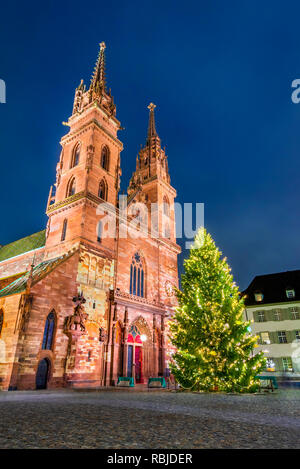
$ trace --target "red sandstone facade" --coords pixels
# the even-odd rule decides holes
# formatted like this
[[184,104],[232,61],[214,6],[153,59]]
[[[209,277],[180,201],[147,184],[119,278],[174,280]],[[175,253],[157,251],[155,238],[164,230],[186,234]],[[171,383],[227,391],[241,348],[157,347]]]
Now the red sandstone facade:
[[154,104],[149,105],[150,114],[146,146],[140,150],[136,163],[136,169],[130,181],[126,204],[118,200],[121,172],[121,153],[123,146],[117,135],[121,127],[116,117],[116,108],[110,92],[106,88],[104,73],[104,59],[105,43],[102,44],[89,89],[81,82],[75,93],[73,112],[68,122],[69,131],[61,140],[62,149],[57,168],[55,191],[51,188],[47,205],[48,220],[44,243],[37,248],[3,260],[0,265],[0,389],[34,389],[38,387],[53,387],[75,386],[92,387],[116,384],[118,376],[131,376],[138,382],[146,382],[149,377],[163,375],[168,367],[169,351],[167,327],[176,302],[171,286],[178,285],[177,258],[180,248],[176,243],[175,232],[174,199],[177,193],[170,184],[167,158],[155,129]]

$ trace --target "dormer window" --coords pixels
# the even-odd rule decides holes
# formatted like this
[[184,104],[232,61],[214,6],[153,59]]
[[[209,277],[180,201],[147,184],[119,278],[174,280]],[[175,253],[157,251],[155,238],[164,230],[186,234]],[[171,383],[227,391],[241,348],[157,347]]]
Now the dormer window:
[[264,295],[260,292],[256,292],[254,293],[255,301],[258,302],[262,302],[264,297]]
[[288,299],[291,299],[295,297],[295,290],[291,288],[287,288],[286,291],[286,295]]

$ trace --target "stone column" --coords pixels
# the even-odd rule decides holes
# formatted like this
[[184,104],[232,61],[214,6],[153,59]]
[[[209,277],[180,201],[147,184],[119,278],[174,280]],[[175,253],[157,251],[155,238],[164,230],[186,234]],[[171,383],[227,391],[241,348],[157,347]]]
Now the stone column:
[[123,349],[123,376],[126,377],[127,375],[128,355],[128,342],[127,344],[128,336],[128,311],[127,307],[125,307],[124,320],[124,330],[122,343]]
[[162,359],[162,369],[163,375],[165,375],[166,363],[166,359],[165,340],[165,329],[164,312],[161,317],[161,341]]
[[132,364],[132,377],[134,381],[135,384],[135,344],[133,344],[133,349]]
[[113,291],[111,294],[109,309],[108,333],[108,339],[105,352],[105,386],[109,386],[111,385],[112,373],[112,346],[113,324],[113,316],[115,304],[113,300]]
[[157,377],[158,375],[158,349],[159,345],[157,341],[157,335],[156,331],[157,327],[156,317],[157,316],[153,315],[153,338],[152,357],[152,363],[151,372],[153,373],[153,377]]
[[119,346],[116,342],[116,328],[118,317],[117,306],[116,302],[114,306],[113,324],[112,331],[111,358],[111,383],[115,385],[117,381],[119,354]]

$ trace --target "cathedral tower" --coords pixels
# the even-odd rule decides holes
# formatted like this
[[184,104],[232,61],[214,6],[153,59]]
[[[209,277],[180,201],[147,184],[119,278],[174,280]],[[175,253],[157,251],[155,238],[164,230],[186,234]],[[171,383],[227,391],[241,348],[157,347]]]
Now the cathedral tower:
[[105,200],[116,207],[121,174],[120,165],[120,156],[123,146],[117,136],[120,124],[116,117],[116,107],[110,90],[107,92],[105,74],[105,43],[101,42],[100,50],[88,90],[82,80],[76,90],[75,95],[72,115],[65,125],[69,126],[69,131],[61,140],[62,149],[57,168],[55,191],[51,188],[48,200],[47,212],[48,218],[46,247],[64,245],[80,241],[89,245],[98,250],[104,249],[113,250],[113,239],[102,240],[99,225],[99,217],[97,213],[97,207]]
[[161,141],[156,130],[154,110],[157,106],[151,102],[148,107],[149,111],[149,119],[147,137],[145,146],[139,152],[136,162],[136,169],[130,181],[128,189],[129,201],[133,199],[140,200],[147,204],[149,214],[151,211],[151,220],[148,225],[152,227],[152,234],[162,238],[168,239],[174,242],[176,241],[175,228],[174,201],[176,194],[175,189],[171,186],[166,152],[161,146]]

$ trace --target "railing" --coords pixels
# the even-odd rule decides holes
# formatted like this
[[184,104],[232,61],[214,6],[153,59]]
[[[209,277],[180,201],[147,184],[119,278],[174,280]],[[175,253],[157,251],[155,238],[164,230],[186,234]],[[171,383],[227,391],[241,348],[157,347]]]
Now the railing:
[[116,289],[114,293],[114,296],[117,298],[123,298],[128,299],[132,301],[144,304],[146,304],[159,307],[164,308],[164,304],[163,304],[159,302],[154,299],[152,300],[142,297],[141,297]]

